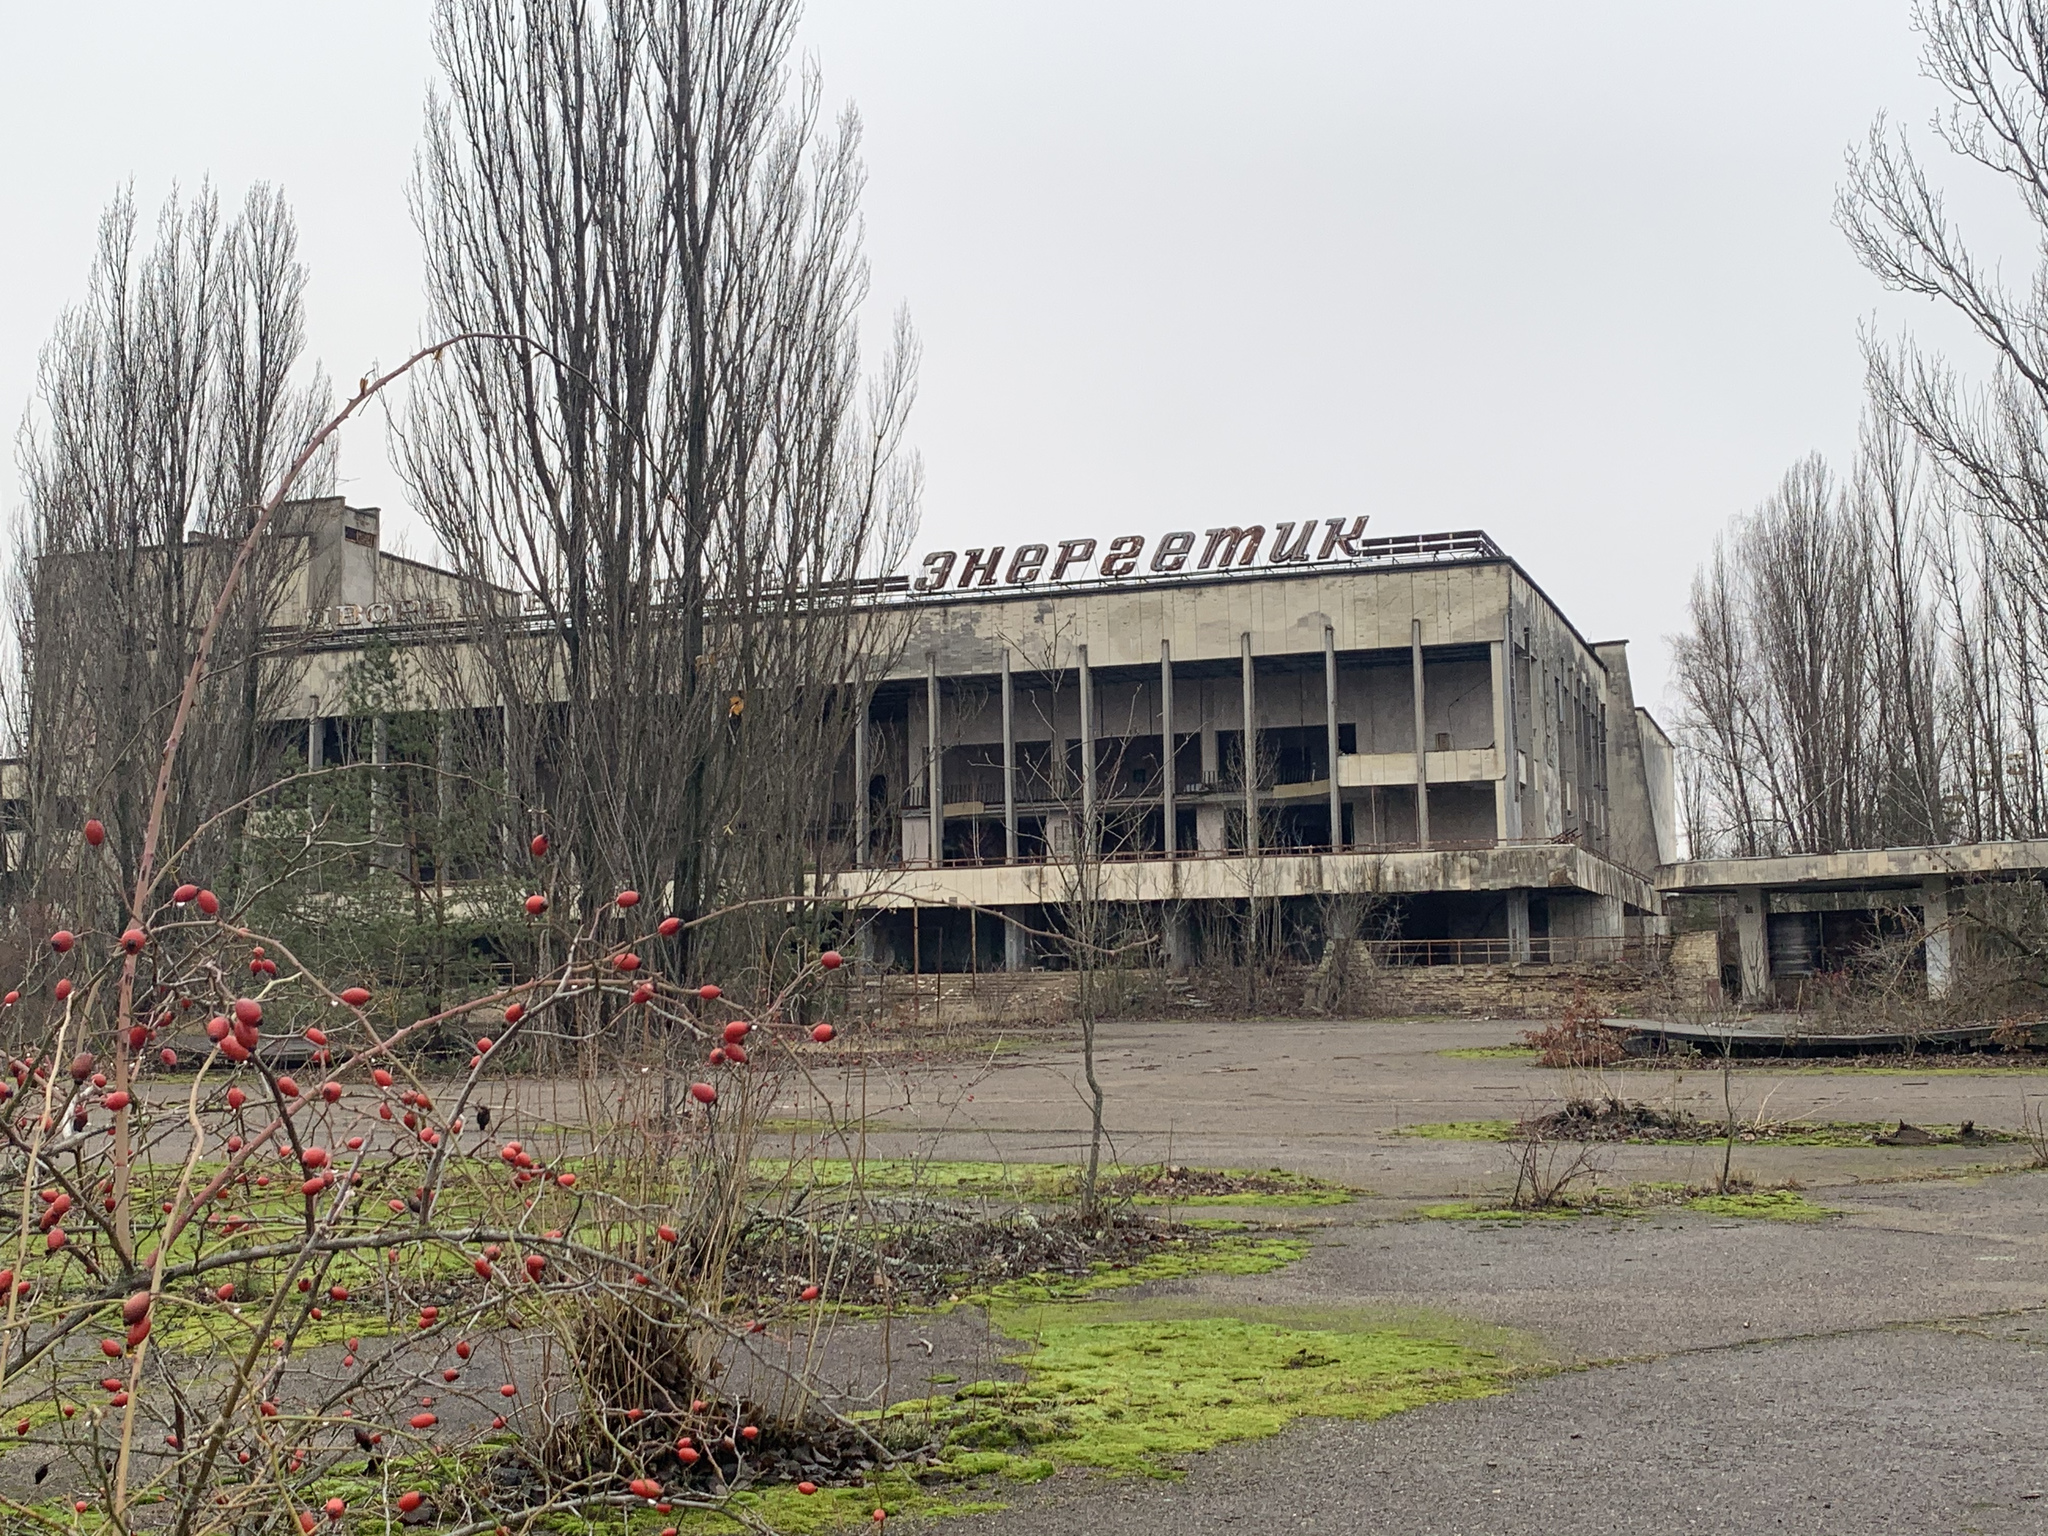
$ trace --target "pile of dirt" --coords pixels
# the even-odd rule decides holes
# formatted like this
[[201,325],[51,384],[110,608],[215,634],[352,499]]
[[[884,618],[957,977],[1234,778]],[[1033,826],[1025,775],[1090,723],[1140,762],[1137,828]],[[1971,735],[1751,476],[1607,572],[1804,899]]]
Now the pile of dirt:
[[[1572,1099],[1556,1111],[1522,1120],[1515,1126],[1512,1139],[1526,1141],[1669,1143],[1701,1144],[1721,1141],[1727,1136],[1726,1122],[1703,1119],[1682,1110],[1666,1110],[1608,1095],[1605,1099]],[[1828,1145],[1876,1144],[1888,1146],[1987,1145],[2018,1140],[2011,1132],[1981,1128],[1968,1121],[1953,1130],[1924,1128],[1900,1121],[1895,1129],[1868,1123],[1810,1124],[1738,1120],[1734,1140],[1746,1144],[1781,1142]]]
[[[820,1229],[815,1264],[827,1301],[858,1306],[936,1305],[1007,1282],[1045,1277],[1084,1278],[1098,1269],[1127,1269],[1161,1253],[1200,1247],[1213,1238],[1207,1231],[1109,1206],[1095,1218],[1073,1209],[1041,1215],[1019,1209],[992,1216],[935,1203],[916,1202],[883,1214],[892,1218],[872,1228]],[[737,1293],[787,1300],[806,1279],[786,1270],[790,1257],[780,1225],[763,1223],[744,1237],[727,1271],[727,1283]]]
[[1683,1111],[1666,1111],[1635,1101],[1610,1096],[1601,1100],[1571,1099],[1561,1109],[1520,1121],[1515,1130],[1518,1139],[1627,1142],[1700,1141],[1722,1133],[1722,1129]]
[[924,1224],[900,1235],[882,1249],[886,1280],[900,1294],[930,1303],[1011,1281],[1041,1276],[1086,1277],[1098,1267],[1126,1269],[1166,1251],[1198,1246],[1209,1240],[1201,1230],[1113,1209],[1091,1218],[1076,1210],[1041,1216],[1019,1211],[996,1219],[967,1218]]
[[1291,1194],[1300,1191],[1301,1182],[1278,1173],[1247,1172],[1170,1165],[1118,1173],[1102,1181],[1103,1197],[1117,1201],[1141,1198],[1191,1204],[1226,1196]]

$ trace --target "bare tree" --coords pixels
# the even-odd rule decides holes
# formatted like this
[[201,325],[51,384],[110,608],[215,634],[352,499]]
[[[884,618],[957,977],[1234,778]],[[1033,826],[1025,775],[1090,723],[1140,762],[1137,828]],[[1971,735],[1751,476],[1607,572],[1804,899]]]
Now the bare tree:
[[[863,384],[856,320],[867,282],[859,245],[859,123],[850,111],[825,129],[816,77],[788,78],[796,0],[439,0],[433,30],[444,83],[431,101],[415,201],[427,252],[430,328],[516,335],[524,345],[457,356],[414,396],[400,458],[418,505],[467,584],[476,625],[472,673],[501,705],[511,792],[557,829],[584,893],[598,900],[624,885],[667,892],[682,917],[752,897],[793,894],[834,854],[821,819],[858,710],[901,637],[863,598],[862,580],[898,561],[914,522],[919,470],[901,440],[914,388],[916,346],[901,319],[879,371]],[[749,918],[691,934],[701,950],[679,964],[773,960],[790,921],[779,908],[752,906]]]
[[[20,432],[19,454],[26,494],[11,600],[25,677],[12,701],[29,779],[25,891],[45,897],[86,816],[104,822],[124,890],[139,864],[153,766],[208,609],[269,488],[325,415],[326,383],[302,367],[304,280],[291,213],[276,192],[258,186],[232,221],[223,221],[212,189],[165,203],[153,246],[142,243],[132,194],[116,196],[103,217],[86,301],[63,316],[42,355],[35,402]],[[228,615],[195,708],[190,749],[179,758],[167,839],[175,847],[207,823],[214,828],[194,856],[223,869],[239,845],[240,814],[218,817],[268,780],[262,722],[281,674],[261,664],[261,635],[300,559],[287,521],[260,543]]]

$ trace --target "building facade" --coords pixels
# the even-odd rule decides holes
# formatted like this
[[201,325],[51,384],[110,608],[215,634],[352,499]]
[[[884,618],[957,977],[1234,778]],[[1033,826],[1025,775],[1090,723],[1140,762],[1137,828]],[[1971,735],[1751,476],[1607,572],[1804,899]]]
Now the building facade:
[[829,893],[877,912],[878,959],[948,969],[1029,965],[1040,957],[1027,936],[1060,927],[1059,910],[1087,898],[1150,915],[1172,955],[1188,951],[1207,916],[1256,901],[1311,902],[1351,892],[1379,896],[1400,939],[1457,956],[1512,961],[1654,936],[1661,910],[1653,871],[1676,858],[1672,745],[1632,693],[1625,642],[1590,643],[1517,563],[1480,532],[1365,540],[1355,529],[1320,560],[1283,526],[1206,532],[1163,535],[1148,562],[1142,539],[1085,542],[935,553],[911,588],[889,598],[906,617],[904,650],[875,693],[851,763],[854,866]]

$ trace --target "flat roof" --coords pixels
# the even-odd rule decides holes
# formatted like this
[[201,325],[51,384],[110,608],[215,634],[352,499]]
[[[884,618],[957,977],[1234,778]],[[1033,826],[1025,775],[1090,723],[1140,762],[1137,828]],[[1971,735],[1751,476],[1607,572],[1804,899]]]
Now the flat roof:
[[2048,840],[2014,841],[1933,845],[1776,856],[1685,861],[1658,867],[1654,883],[1665,893],[1719,893],[1745,889],[1801,887],[1815,888],[1902,885],[1937,876],[2048,874]]

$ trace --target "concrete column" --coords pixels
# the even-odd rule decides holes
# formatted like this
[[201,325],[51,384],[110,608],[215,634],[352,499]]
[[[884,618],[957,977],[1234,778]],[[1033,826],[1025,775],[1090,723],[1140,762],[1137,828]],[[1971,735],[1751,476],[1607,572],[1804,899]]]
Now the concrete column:
[[1511,836],[1510,830],[1514,764],[1509,736],[1506,692],[1507,658],[1504,640],[1490,643],[1494,749],[1501,775],[1495,780],[1496,800],[1496,841],[1505,841]]
[[1176,823],[1177,819],[1173,673],[1170,640],[1162,639],[1161,646],[1161,724],[1164,765],[1162,799],[1163,827],[1163,848],[1167,859],[1175,858],[1177,851]]
[[1597,895],[1591,898],[1588,929],[1590,936],[1609,939],[1619,939],[1625,936],[1625,903],[1618,897]]
[[[1006,863],[1015,864],[1018,858],[1018,840],[1015,792],[1014,694],[1010,652],[1006,645],[1002,652],[1001,665],[1002,773]],[[1014,927],[1006,927],[1006,933],[1014,933]]]
[[1411,673],[1412,677],[1417,847],[1426,850],[1430,845],[1428,802],[1426,712],[1421,619],[1414,618],[1411,631]]
[[1168,906],[1163,914],[1162,933],[1162,949],[1164,961],[1169,972],[1177,974],[1185,972],[1193,963],[1193,929],[1192,918],[1185,905],[1176,903]]
[[1079,667],[1080,765],[1082,800],[1079,851],[1084,858],[1092,858],[1096,851],[1096,773],[1092,676],[1087,645],[1077,646]]
[[1752,1004],[1766,1004],[1770,999],[1771,974],[1768,944],[1767,893],[1760,888],[1746,888],[1735,893],[1738,944],[1741,979],[1741,1002]]
[[1328,769],[1328,802],[1330,822],[1329,846],[1334,850],[1340,850],[1344,844],[1342,821],[1342,800],[1338,777],[1339,741],[1337,668],[1333,626],[1326,624],[1324,628],[1324,664],[1326,728]]
[[1528,964],[1531,959],[1531,944],[1529,902],[1529,891],[1525,889],[1512,889],[1507,892],[1507,930],[1509,962],[1516,965]]
[[1244,631],[1241,641],[1242,734],[1241,753],[1245,826],[1244,835],[1244,851],[1248,854],[1258,853],[1260,844],[1257,815],[1258,767],[1257,760],[1254,670],[1251,634]]
[[853,763],[855,810],[855,838],[854,863],[856,867],[867,867],[870,843],[869,760],[869,727],[870,701],[863,697],[856,712]]
[[939,721],[940,701],[938,672],[935,652],[927,652],[927,786],[930,850],[932,867],[941,867],[943,859],[943,792]]
[[1029,937],[1016,921],[1006,921],[1004,927],[1004,970],[1017,973],[1031,968],[1031,953]]
[[1925,965],[1928,995],[1932,1000],[1946,997],[1951,989],[1953,970],[1953,936],[1950,923],[1949,881],[1947,876],[1938,875],[1925,878],[1922,883],[1922,909]]

